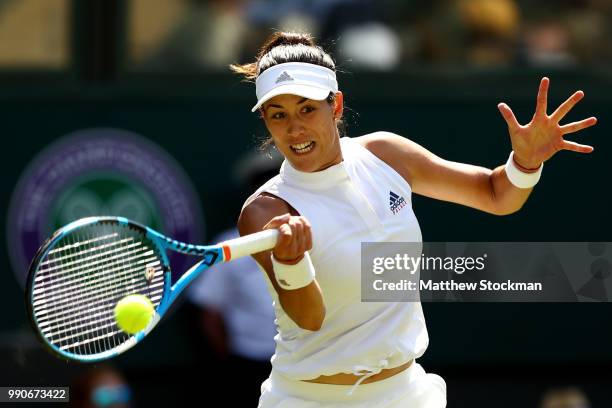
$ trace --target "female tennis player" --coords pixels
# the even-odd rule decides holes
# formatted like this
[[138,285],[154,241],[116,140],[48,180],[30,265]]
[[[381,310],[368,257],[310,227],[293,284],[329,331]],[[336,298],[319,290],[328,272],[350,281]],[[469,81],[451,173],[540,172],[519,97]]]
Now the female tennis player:
[[388,132],[378,132],[354,138],[341,137],[338,127],[343,111],[343,95],[338,89],[333,59],[306,34],[274,33],[264,45],[254,63],[231,66],[234,71],[256,81],[257,104],[252,108],[259,111],[276,148],[286,157],[279,175],[266,183],[245,203],[238,222],[242,236],[268,228],[278,228],[281,236],[274,250],[253,256],[267,274],[274,300],[278,327],[272,373],[262,385],[260,408],[281,407],[387,407],[436,408],[446,406],[446,385],[439,376],[426,373],[415,360],[423,354],[429,342],[421,304],[417,302],[360,302],[360,242],[422,242],[421,230],[410,204],[412,193],[469,206],[496,215],[510,214],[520,209],[540,178],[544,162],[562,149],[589,154],[593,147],[564,140],[562,136],[595,125],[595,117],[564,125],[558,123],[583,96],[581,91],[576,92],[551,115],[547,114],[548,78],[541,79],[534,117],[527,125],[520,125],[509,107],[502,103],[498,107],[508,126],[512,150],[506,163],[493,170],[444,160],[408,139]]

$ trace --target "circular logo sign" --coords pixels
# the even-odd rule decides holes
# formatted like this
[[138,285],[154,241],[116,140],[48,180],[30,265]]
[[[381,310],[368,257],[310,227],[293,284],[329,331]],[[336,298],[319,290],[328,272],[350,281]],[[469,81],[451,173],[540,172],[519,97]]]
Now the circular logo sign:
[[[68,135],[47,148],[29,164],[18,182],[10,203],[7,224],[7,240],[11,262],[18,281],[24,287],[30,261],[39,247],[52,232],[64,225],[79,218],[95,215],[123,216],[153,228],[177,240],[193,243],[202,241],[204,228],[201,206],[191,182],[177,162],[164,150],[150,141],[134,133],[117,129],[102,128],[82,130]],[[185,271],[187,265],[184,257],[169,254],[173,269],[179,274]]]

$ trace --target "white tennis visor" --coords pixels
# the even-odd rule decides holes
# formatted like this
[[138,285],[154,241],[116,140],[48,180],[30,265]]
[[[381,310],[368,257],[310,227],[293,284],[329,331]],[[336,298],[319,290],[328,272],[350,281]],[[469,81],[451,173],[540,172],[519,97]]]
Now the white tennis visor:
[[335,72],[325,67],[308,63],[294,62],[290,62],[276,65],[266,70],[256,78],[256,93],[258,100],[256,105],[252,109],[252,113],[261,107],[263,103],[278,95],[285,94],[289,94],[296,95],[315,100],[322,100],[326,99],[330,92],[334,93],[338,92],[338,87]]

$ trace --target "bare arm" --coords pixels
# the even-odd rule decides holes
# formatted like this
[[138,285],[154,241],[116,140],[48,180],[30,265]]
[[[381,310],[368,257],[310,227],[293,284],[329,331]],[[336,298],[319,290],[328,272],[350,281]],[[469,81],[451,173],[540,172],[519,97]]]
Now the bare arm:
[[285,290],[279,286],[274,275],[271,259],[271,253],[273,253],[277,261],[288,264],[295,264],[303,258],[304,252],[311,249],[312,241],[310,225],[304,217],[289,214],[293,211],[282,199],[271,196],[259,196],[245,207],[240,215],[238,226],[240,234],[244,235],[260,231],[269,228],[277,228],[279,232],[279,239],[275,248],[271,251],[263,252],[253,255],[254,259],[264,268],[279,297],[282,308],[295,323],[303,329],[314,331],[319,330],[325,317],[325,310],[322,293],[316,279],[305,287],[293,290]]
[[520,209],[533,189],[520,189],[513,186],[506,177],[504,167],[500,166],[493,170],[477,166],[444,160],[416,143],[397,135],[381,132],[362,138],[365,146],[380,158],[386,162],[408,181],[414,193],[441,200],[460,204],[498,215],[509,214]]
[[[429,197],[464,205],[497,215],[505,215],[518,211],[526,201],[532,190],[519,188],[510,183],[502,164],[493,170],[482,167],[444,160],[416,143],[402,137],[388,133],[382,132],[360,138],[359,142],[401,174],[411,184],[413,192]],[[502,103],[498,107],[507,123],[517,166],[523,167],[527,173],[538,167],[560,150],[569,150],[581,153],[588,153],[592,151],[592,147],[564,140],[563,136],[594,125],[597,121],[594,117],[562,126],[558,123],[584,95],[580,90],[566,100],[550,117],[546,112],[547,96],[549,82],[547,78],[543,78],[540,84],[534,118],[525,126],[520,125],[507,105]]]

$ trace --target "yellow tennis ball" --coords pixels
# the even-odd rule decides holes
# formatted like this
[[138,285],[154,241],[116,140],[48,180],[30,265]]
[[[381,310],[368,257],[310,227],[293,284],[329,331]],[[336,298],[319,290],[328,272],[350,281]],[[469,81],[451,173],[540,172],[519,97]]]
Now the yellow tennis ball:
[[133,294],[125,297],[118,302],[114,309],[115,319],[118,326],[125,332],[129,334],[134,334],[144,329],[149,323],[155,313],[154,306],[150,300],[145,295]]

